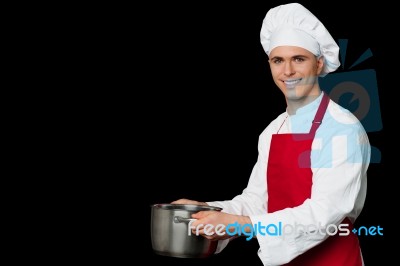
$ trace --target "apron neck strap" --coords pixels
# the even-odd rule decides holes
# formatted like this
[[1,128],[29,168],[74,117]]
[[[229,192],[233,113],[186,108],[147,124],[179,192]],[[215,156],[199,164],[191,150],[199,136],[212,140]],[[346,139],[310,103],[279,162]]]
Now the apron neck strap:
[[322,99],[315,116],[313,122],[312,121],[312,126],[310,130],[309,134],[315,135],[316,131],[321,124],[328,105],[330,100],[327,94],[323,92],[322,91],[323,95]]

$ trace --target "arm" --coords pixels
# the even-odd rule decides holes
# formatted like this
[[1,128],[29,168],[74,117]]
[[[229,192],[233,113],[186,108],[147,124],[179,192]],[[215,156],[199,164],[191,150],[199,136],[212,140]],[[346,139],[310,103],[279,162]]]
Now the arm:
[[[300,226],[312,226],[314,230],[323,229],[332,224],[337,225],[341,223],[344,218],[348,217],[353,221],[357,218],[364,204],[366,189],[366,172],[368,167],[370,155],[370,148],[366,134],[358,125],[349,126],[340,125],[338,131],[326,130],[330,135],[323,134],[316,137],[313,144],[313,151],[311,156],[313,177],[312,193],[310,199],[305,200],[303,204],[294,208],[288,208],[269,214],[250,216],[253,224],[260,223],[264,225],[272,224],[276,225],[280,223],[299,227],[293,233],[282,236],[266,236],[257,236],[261,251],[259,255],[265,265],[271,265],[284,264],[322,242],[327,238],[327,234],[312,233],[306,234]],[[326,123],[324,127],[336,128]]]

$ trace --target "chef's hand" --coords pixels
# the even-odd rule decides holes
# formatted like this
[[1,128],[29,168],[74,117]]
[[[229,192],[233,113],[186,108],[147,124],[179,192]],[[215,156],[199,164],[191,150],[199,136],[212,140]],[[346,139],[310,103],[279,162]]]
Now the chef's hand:
[[[226,233],[226,228],[229,224],[233,224],[237,223],[238,227],[247,224],[251,225],[252,223],[248,216],[243,216],[230,214],[222,212],[214,211],[201,211],[192,215],[192,218],[198,219],[191,223],[192,233],[201,235],[211,240],[221,240],[230,238],[238,236],[233,236]],[[233,232],[236,228],[231,227],[229,232]]]
[[181,199],[171,202],[171,204],[184,204],[197,205],[201,205],[208,206],[208,204],[204,202],[202,202],[186,199]]

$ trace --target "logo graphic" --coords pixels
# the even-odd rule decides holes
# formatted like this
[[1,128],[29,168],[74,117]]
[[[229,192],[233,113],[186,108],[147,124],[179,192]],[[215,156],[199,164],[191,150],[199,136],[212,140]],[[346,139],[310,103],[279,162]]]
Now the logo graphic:
[[[335,73],[331,73],[325,77],[319,78],[319,83],[325,92],[329,94],[330,98],[338,104],[352,112],[360,121],[367,132],[374,132],[382,130],[382,123],[376,73],[374,69],[366,69],[364,70],[350,71]],[[345,69],[345,60],[348,41],[347,39],[340,39],[338,42],[340,47],[341,55],[342,68]],[[350,69],[371,57],[372,57],[372,51],[368,49],[347,69]],[[371,163],[379,163],[381,160],[381,152],[375,147],[371,147]]]
[[215,234],[222,236],[226,234],[230,236],[247,236],[246,240],[248,241],[253,238],[259,236],[269,236],[276,237],[285,236],[293,234],[302,234],[317,235],[315,234],[334,236],[332,235],[346,236],[350,234],[351,232],[357,235],[372,236],[383,236],[383,228],[380,226],[362,226],[358,228],[354,228],[350,231],[350,224],[338,224],[340,225],[330,224],[323,226],[319,223],[318,225],[308,224],[310,225],[304,225],[296,223],[294,225],[288,224],[284,224],[281,222],[264,225],[260,222],[256,224],[244,224],[242,225],[237,222],[229,224],[226,226],[223,224],[219,224],[214,227],[212,224],[200,224],[195,227],[192,226],[193,220],[188,223],[188,235],[190,236],[193,230],[195,231],[195,235],[199,236],[201,228],[203,230],[205,235],[210,236]]

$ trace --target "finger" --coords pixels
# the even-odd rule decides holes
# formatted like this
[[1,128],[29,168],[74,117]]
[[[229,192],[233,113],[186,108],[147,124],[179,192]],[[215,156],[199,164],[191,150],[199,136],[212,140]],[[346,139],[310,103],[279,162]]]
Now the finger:
[[192,218],[199,219],[201,219],[215,212],[211,211],[201,211],[193,214],[192,213]]
[[202,226],[198,226],[200,227],[196,227],[192,229],[192,234],[199,236],[204,235],[205,235],[204,230]]
[[216,240],[217,238],[215,234],[211,235],[204,235],[202,236],[210,240]]
[[185,204],[183,203],[188,200],[184,199],[180,199],[178,200],[172,201],[171,204]]
[[214,238],[216,234],[216,233],[213,229],[213,231],[208,230],[204,230],[204,228],[203,227],[199,227],[199,229],[192,229],[192,234],[199,235],[209,238],[210,237]]
[[221,239],[223,239],[223,235],[218,235],[215,231],[211,232],[206,232],[203,230],[199,230],[198,234],[196,231],[192,232],[193,235],[195,235],[203,237],[209,240],[214,241]]

